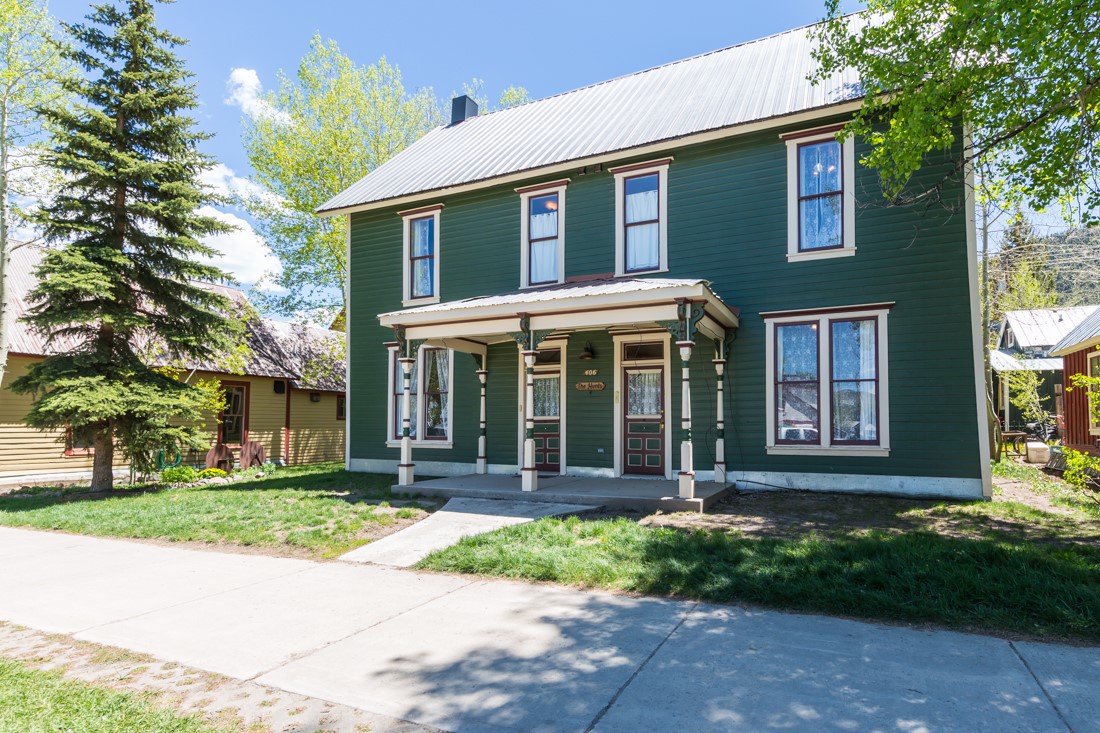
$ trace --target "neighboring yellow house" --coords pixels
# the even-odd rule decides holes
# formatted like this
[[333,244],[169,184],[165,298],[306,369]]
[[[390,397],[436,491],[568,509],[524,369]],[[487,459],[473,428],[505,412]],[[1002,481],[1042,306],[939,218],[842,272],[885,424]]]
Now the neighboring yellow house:
[[[243,374],[229,374],[211,365],[197,365],[183,377],[188,380],[216,377],[225,389],[228,407],[218,420],[210,420],[210,443],[221,442],[237,450],[244,439],[261,442],[269,460],[284,464],[299,464],[344,459],[345,421],[345,398],[342,333],[260,318],[249,322],[247,336],[250,353]],[[91,446],[78,431],[39,431],[23,423],[32,403],[32,396],[13,394],[7,386],[25,373],[29,366],[47,355],[46,341],[18,320],[27,310],[26,294],[34,287],[33,270],[42,257],[43,249],[24,245],[13,251],[10,283],[15,321],[7,366],[0,389],[0,484],[78,479],[90,475],[92,466]],[[205,450],[184,455],[185,464],[202,465]],[[217,285],[231,299],[244,301],[242,292]],[[72,345],[56,342],[51,348],[58,350]],[[115,468],[121,471],[128,467],[120,462]]]

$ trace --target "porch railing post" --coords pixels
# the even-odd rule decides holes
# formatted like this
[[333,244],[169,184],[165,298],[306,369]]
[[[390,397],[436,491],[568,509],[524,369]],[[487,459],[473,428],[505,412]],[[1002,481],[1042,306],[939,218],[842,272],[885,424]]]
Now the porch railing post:
[[715,358],[713,361],[717,375],[716,392],[717,399],[716,410],[716,438],[715,451],[714,482],[723,483],[727,481],[726,474],[724,432],[724,368],[727,361],[723,358]]
[[485,369],[478,369],[476,373],[480,383],[480,419],[478,445],[478,452],[476,470],[477,474],[487,474],[487,434],[486,411],[486,388],[488,371]]
[[523,355],[526,368],[526,383],[524,411],[525,415],[525,435],[523,457],[523,465],[521,471],[521,487],[523,491],[536,491],[538,486],[538,474],[535,466],[534,423],[533,407],[534,395],[534,369],[535,359],[538,352],[534,350],[523,350]]
[[692,436],[691,395],[690,388],[690,362],[694,341],[677,341],[682,362],[682,433],[680,471],[678,477],[679,497],[685,499],[694,498],[694,474]]
[[407,486],[414,484],[414,466],[411,453],[411,417],[410,413],[411,403],[411,375],[416,359],[412,357],[401,357],[399,361],[402,370],[403,378],[402,411],[402,433],[400,453],[400,461],[398,465],[398,485]]

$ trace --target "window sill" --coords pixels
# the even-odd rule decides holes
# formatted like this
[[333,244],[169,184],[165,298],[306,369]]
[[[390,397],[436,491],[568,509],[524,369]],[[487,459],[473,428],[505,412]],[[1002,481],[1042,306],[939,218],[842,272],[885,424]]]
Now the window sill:
[[[453,448],[453,441],[421,441],[413,440],[411,443],[413,448],[444,449],[449,449]],[[387,441],[386,446],[392,448],[401,448],[401,440],[396,441]]]
[[566,283],[564,279],[559,279],[559,280],[535,284],[522,284],[519,288],[519,290],[526,290],[550,287]]
[[440,303],[440,298],[437,294],[436,296],[411,299],[406,299],[402,301],[402,306],[406,308],[430,305]]
[[808,260],[828,259],[852,256],[856,253],[856,247],[847,247],[817,251],[788,252],[787,256],[788,262],[794,262]]
[[766,448],[767,455],[797,455],[827,457],[888,457],[890,453],[889,447],[873,446],[866,447],[850,446],[823,447],[819,446],[787,446],[783,445],[777,446],[773,445]]
[[669,267],[663,267],[658,269],[638,271],[617,271],[615,275],[616,278],[628,278],[642,277],[669,272]]

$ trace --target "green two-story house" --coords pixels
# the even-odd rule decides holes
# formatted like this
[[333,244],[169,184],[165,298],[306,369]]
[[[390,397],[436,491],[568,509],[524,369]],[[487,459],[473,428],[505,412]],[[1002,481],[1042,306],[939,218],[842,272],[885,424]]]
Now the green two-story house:
[[849,72],[815,85],[806,80],[812,66],[810,29],[802,28],[482,116],[469,98],[455,99],[451,124],[436,129],[321,207],[321,215],[347,217],[349,237],[347,466],[351,470],[397,472],[403,486],[419,475],[501,474],[532,492],[551,475],[672,480],[680,497],[692,497],[697,482],[785,488],[981,498],[991,491],[984,414],[973,217],[965,180],[949,176],[962,145],[931,158],[912,185],[944,184],[942,205],[921,209],[885,206],[876,174],[860,166],[861,140],[838,142],[835,133],[861,102],[858,80]]

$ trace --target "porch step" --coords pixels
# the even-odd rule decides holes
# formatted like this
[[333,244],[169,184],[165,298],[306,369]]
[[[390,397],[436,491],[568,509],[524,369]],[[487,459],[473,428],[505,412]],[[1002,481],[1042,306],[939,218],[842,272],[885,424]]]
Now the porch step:
[[427,518],[396,533],[345,554],[339,559],[351,562],[371,563],[401,567],[411,566],[433,552],[453,545],[464,537],[477,535],[512,525],[529,522],[537,518],[589,511],[598,507],[573,504],[554,504],[539,502],[460,498],[452,498],[439,510]]

